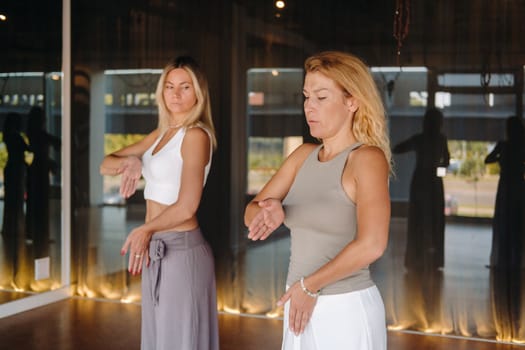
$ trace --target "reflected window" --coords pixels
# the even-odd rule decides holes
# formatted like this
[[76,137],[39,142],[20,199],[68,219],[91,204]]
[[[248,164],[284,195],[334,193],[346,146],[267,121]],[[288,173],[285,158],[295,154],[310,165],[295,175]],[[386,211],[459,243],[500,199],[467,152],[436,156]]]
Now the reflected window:
[[427,68],[423,67],[371,67],[371,73],[382,96],[384,104],[390,114],[395,114],[406,115],[411,113],[413,107],[426,107],[428,97],[427,88]]
[[302,100],[303,70],[298,68],[255,68],[249,70],[247,74],[248,130],[247,175],[247,195],[256,195],[279,168],[286,157],[303,142],[303,126],[304,122]]
[[495,196],[497,191],[497,186],[499,175],[499,167],[497,163],[491,164],[485,164],[485,158],[494,146],[494,142],[454,140],[449,140],[448,145],[451,158],[449,166],[447,170],[447,174],[444,178],[445,196],[445,214],[469,217],[493,217],[494,213]]
[[[109,154],[126,146],[138,141],[154,129],[157,122],[157,108],[155,98],[155,89],[162,70],[156,69],[124,69],[120,70],[104,70],[104,79],[105,89],[104,100],[106,120],[104,138],[104,154]],[[103,193],[103,202],[107,205],[123,205],[126,201],[119,195],[120,178],[113,176],[104,176]],[[144,181],[140,180],[138,188],[139,193],[144,187]]]
[[304,142],[302,136],[289,136],[291,137],[278,138],[250,137],[248,141],[248,169],[247,194],[252,195],[256,195],[277,171],[287,156],[301,144]]
[[[302,91],[304,70],[297,68],[254,68],[247,71],[247,153],[246,196],[248,200],[257,194],[278,170],[288,155],[303,143],[303,135],[305,128]],[[285,288],[286,274],[290,252],[289,245],[289,230],[283,225],[268,238],[265,244],[250,244],[246,252],[238,263],[246,273],[243,277],[243,294],[240,309],[248,313],[263,313],[269,317],[282,316],[282,309],[275,306],[276,298]],[[273,266],[261,263],[269,257]]]
[[481,73],[477,74],[469,73],[444,73],[437,76],[439,85],[444,86],[472,87],[487,86],[514,86],[514,74],[490,74],[492,73],[485,74]]

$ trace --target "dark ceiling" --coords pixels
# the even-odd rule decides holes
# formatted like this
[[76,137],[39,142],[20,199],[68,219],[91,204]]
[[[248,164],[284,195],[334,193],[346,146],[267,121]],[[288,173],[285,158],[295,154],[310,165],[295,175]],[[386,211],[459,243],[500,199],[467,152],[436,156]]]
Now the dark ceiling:
[[[358,51],[374,64],[397,63],[397,41],[394,34],[403,37],[401,50],[400,63],[404,65],[422,65],[461,69],[477,67],[511,67],[522,66],[525,62],[525,38],[522,34],[525,30],[525,1],[519,0],[369,0],[339,1],[335,0],[315,1],[287,1],[288,5],[278,16],[272,1],[250,0],[238,0],[246,9],[246,13],[253,18],[262,18],[269,23],[274,23],[296,33],[300,33],[305,39],[324,49],[343,46],[350,51]],[[396,30],[395,23],[396,18],[395,11],[399,8],[406,17],[399,18],[400,30]]]
[[[285,10],[276,10],[273,0],[255,0],[215,1],[195,0],[187,3],[177,0],[132,0],[126,1],[76,0],[72,3],[74,12],[72,18],[74,49],[97,50],[99,59],[109,59],[116,47],[125,55],[138,55],[130,49],[143,28],[148,31],[158,29],[185,35],[193,35],[201,40],[210,33],[222,32],[218,40],[225,40],[237,34],[232,26],[233,13],[240,14],[247,25],[246,41],[267,50],[269,46],[276,44],[283,48],[301,46],[307,51],[329,49],[343,49],[354,52],[366,58],[370,65],[420,65],[450,69],[498,70],[521,67],[525,62],[525,0],[331,0],[316,1],[306,0],[287,1]],[[6,49],[0,58],[0,70],[33,60],[36,66],[59,66],[61,45],[61,1],[13,0],[0,2],[0,11],[8,14],[8,20],[0,23],[0,37]],[[158,55],[166,43],[150,46],[149,41],[160,41],[157,35],[143,38],[145,47],[133,49],[144,51],[143,55]],[[395,8],[401,8],[404,15],[395,23]],[[396,55],[398,44],[402,44],[400,57]],[[123,43],[115,45],[122,37],[127,38]],[[397,41],[396,34],[404,40]],[[140,21],[146,21],[141,27]]]

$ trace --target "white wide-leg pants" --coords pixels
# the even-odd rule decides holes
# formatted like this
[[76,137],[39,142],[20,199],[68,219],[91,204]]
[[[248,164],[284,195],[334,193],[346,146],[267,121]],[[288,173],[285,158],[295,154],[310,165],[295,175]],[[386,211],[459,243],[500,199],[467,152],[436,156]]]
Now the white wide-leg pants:
[[285,303],[284,316],[282,350],[386,350],[387,346],[385,310],[378,288],[374,286],[366,289],[348,293],[333,295],[323,295],[319,296],[311,318],[303,333],[297,336],[288,329],[289,302]]

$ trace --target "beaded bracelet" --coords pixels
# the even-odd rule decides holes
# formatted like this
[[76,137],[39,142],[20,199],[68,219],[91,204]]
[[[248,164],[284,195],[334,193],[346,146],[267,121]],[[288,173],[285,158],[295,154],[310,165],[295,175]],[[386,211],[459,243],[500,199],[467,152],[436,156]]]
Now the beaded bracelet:
[[313,298],[317,298],[319,295],[319,291],[314,293],[307,289],[304,284],[304,277],[301,277],[300,281],[300,285],[302,289],[303,292],[309,296]]

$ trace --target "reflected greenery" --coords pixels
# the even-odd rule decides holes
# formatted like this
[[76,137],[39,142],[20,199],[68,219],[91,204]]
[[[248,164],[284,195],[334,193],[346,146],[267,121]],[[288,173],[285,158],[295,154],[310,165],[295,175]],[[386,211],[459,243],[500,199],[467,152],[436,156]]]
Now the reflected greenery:
[[140,140],[145,137],[145,135],[139,134],[104,134],[104,150],[105,154],[110,154],[117,150],[127,146]]

